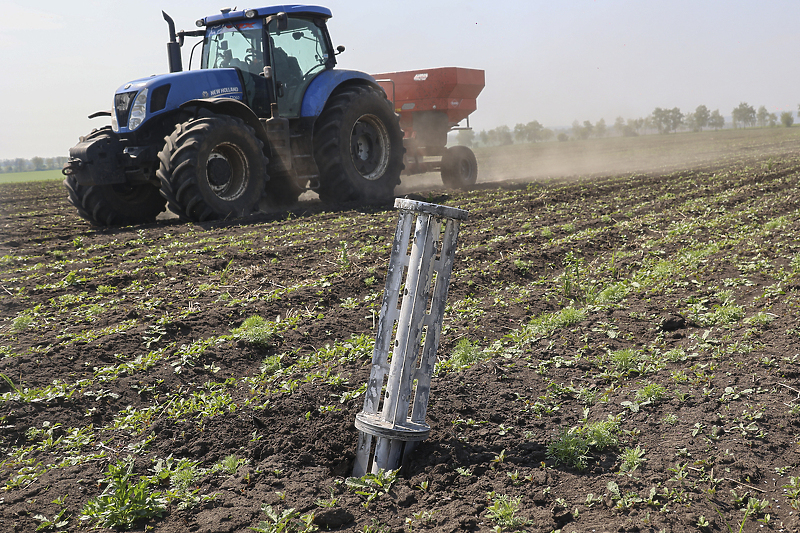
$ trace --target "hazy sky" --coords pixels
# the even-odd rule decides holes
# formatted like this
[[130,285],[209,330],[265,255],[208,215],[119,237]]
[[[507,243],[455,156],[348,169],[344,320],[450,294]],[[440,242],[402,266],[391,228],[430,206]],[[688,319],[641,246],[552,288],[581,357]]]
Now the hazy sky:
[[[339,67],[375,72],[446,66],[460,66],[486,69],[486,84],[470,123],[477,130],[537,120],[547,127],[569,126],[574,121],[605,119],[610,126],[616,117],[635,118],[649,115],[655,107],[678,107],[685,113],[702,104],[727,116],[741,101],[773,112],[796,111],[800,100],[800,31],[800,0],[521,0],[492,2],[467,0],[330,0],[319,2],[334,11],[329,25],[334,45],[344,44],[348,50],[339,57]],[[129,80],[167,71],[167,26],[161,16],[162,8],[174,18],[178,29],[195,29],[194,20],[227,6],[216,1],[138,0],[132,3],[113,0],[42,0],[35,2],[0,0],[4,22],[0,30],[0,158],[66,155],[79,136],[108,123],[108,118],[86,119],[91,112],[110,109],[114,90]],[[184,46],[184,65],[188,60],[190,46]],[[268,3],[237,6],[244,9]]]

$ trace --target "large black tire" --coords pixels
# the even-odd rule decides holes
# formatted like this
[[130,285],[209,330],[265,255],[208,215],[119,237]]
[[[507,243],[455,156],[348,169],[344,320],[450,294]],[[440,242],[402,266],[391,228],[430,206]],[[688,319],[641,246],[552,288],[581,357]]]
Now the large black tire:
[[477,160],[472,150],[464,146],[455,146],[447,149],[441,161],[441,177],[444,185],[450,188],[468,189],[475,185],[478,173]]
[[[82,185],[78,182],[78,174],[68,174],[63,182],[68,192],[68,198],[71,204],[76,207],[80,216],[96,226],[119,226],[140,224],[153,222],[159,213],[164,211],[166,202],[159,192],[159,188],[150,184]],[[81,139],[82,142],[103,137],[114,137],[115,135],[109,126],[94,131]],[[81,173],[80,168],[74,172]]]
[[161,182],[161,193],[168,200],[170,209],[185,221],[198,222],[247,216],[259,209],[265,201],[265,184],[268,179],[267,166],[263,143],[256,137],[254,130],[240,119],[232,116],[209,113],[205,116],[178,124],[172,134],[165,138],[165,146],[158,154],[160,165],[157,174]]
[[316,122],[313,141],[315,160],[320,171],[320,185],[318,191],[321,201],[331,203],[356,201],[365,202],[379,201],[391,198],[400,180],[400,174],[403,169],[403,134],[391,104],[381,93],[370,87],[353,86],[343,89],[330,97],[323,111]]

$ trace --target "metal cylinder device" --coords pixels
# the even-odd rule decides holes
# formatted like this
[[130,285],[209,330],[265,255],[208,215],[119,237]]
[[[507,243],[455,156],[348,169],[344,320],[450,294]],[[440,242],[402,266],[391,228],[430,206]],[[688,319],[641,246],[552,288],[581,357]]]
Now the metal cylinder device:
[[[456,247],[460,222],[467,219],[468,211],[439,205],[398,198],[394,204],[400,211],[388,269],[384,296],[381,308],[371,370],[362,411],[356,417],[355,426],[360,431],[353,475],[361,478],[369,469],[372,473],[398,468],[404,455],[430,434],[430,428],[425,422],[430,389]],[[380,397],[385,384],[386,393]]]

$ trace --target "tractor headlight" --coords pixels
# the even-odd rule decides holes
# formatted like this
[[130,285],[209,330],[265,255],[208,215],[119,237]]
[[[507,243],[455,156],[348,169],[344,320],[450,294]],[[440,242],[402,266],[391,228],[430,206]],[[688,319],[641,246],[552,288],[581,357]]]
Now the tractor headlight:
[[146,108],[148,89],[146,88],[139,92],[139,93],[136,97],[130,112],[130,116],[128,124],[128,129],[132,131],[138,128],[144,120],[146,115]]
[[111,126],[113,131],[115,132],[119,132],[119,128],[116,113],[116,109],[112,109],[111,116]]

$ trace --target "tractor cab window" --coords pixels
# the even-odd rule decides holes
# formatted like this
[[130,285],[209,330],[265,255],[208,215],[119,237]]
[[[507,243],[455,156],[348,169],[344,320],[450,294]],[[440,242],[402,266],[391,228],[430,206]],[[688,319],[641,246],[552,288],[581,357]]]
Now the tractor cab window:
[[209,28],[206,34],[206,40],[203,50],[201,68],[238,68],[243,71],[257,75],[264,69],[264,58],[262,50],[263,26],[261,19],[253,21],[239,22],[214,26]]
[[280,115],[284,117],[299,117],[303,98],[306,89],[315,76],[326,68],[332,56],[325,38],[324,30],[315,24],[312,20],[300,18],[288,18],[288,28],[279,31],[277,21],[269,22],[268,31],[271,46],[272,62],[276,84]]

